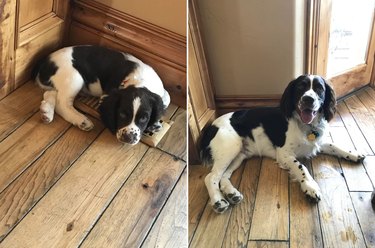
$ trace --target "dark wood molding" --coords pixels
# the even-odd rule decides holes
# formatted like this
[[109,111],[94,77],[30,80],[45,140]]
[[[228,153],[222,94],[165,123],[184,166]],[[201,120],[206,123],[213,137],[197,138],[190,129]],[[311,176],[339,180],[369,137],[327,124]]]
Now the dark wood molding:
[[95,44],[102,45],[133,54],[152,66],[157,72],[163,80],[165,87],[169,92],[171,96],[172,102],[184,108],[186,108],[186,37],[175,33],[117,10],[95,1],[81,0],[76,0],[72,6],[71,16],[72,20],[68,37],[68,45],[83,44]]
[[216,97],[216,106],[219,114],[221,114],[232,111],[249,108],[251,107],[270,106],[278,106],[281,98],[281,95],[263,95],[255,96],[249,95],[247,96],[220,96]]

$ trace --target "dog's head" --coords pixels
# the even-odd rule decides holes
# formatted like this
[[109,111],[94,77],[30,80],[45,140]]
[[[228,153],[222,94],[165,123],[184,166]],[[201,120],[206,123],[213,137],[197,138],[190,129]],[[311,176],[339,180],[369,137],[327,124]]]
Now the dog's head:
[[336,110],[336,103],[335,94],[331,86],[321,76],[313,75],[303,75],[290,82],[283,94],[280,103],[280,107],[285,116],[289,119],[293,114],[295,110],[297,112],[302,122],[306,124],[310,124],[318,114],[322,112],[325,119],[329,122],[333,117]]
[[111,91],[108,96],[104,97],[99,109],[102,121],[107,128],[114,134],[116,134],[117,139],[121,142],[128,143],[134,145],[138,143],[142,134],[148,126],[150,126],[160,119],[163,113],[163,103],[161,97],[145,88],[137,88],[133,86],[130,86],[124,89],[116,89]]

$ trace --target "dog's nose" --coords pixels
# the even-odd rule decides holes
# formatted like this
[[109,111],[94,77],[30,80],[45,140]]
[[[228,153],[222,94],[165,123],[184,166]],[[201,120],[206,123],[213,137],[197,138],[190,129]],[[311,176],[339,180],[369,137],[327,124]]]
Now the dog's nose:
[[122,141],[128,143],[132,144],[136,142],[137,140],[137,133],[131,131],[127,133],[123,133],[121,137]]
[[303,96],[302,98],[302,102],[306,104],[307,105],[313,105],[314,101],[314,98],[310,96]]

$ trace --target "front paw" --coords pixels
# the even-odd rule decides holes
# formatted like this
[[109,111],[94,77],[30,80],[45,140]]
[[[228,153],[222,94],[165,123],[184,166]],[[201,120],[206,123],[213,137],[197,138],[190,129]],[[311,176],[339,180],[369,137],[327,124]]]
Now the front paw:
[[82,130],[85,131],[89,131],[93,129],[94,127],[94,123],[93,125],[92,121],[87,118],[83,119],[77,126]]
[[320,188],[317,183],[313,180],[302,180],[301,183],[301,188],[310,202],[312,202],[316,203],[320,201],[322,196],[320,190]]

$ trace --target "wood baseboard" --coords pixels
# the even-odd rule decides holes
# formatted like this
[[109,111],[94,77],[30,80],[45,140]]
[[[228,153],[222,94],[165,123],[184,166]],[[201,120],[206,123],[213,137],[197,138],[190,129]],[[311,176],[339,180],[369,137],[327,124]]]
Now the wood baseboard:
[[172,102],[186,109],[186,37],[149,23],[95,1],[83,0],[78,0],[73,3],[71,16],[72,20],[68,36],[68,44],[72,45],[79,44],[93,44],[102,45],[133,54],[152,66],[155,69],[162,79],[166,88],[170,94]]
[[278,106],[281,98],[281,95],[263,95],[261,96],[219,96],[215,98],[216,105],[218,113],[221,114],[242,109],[251,108],[251,107],[270,106]]

